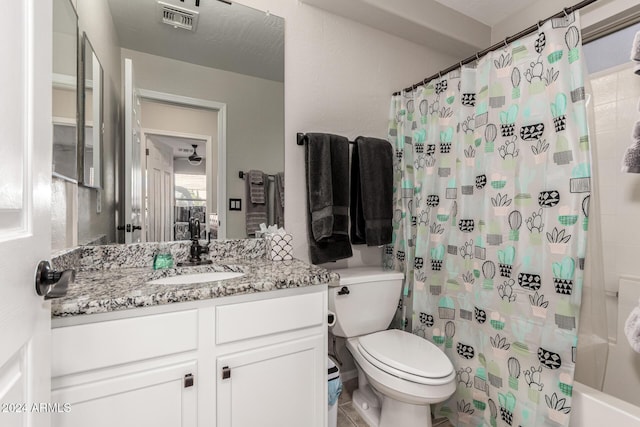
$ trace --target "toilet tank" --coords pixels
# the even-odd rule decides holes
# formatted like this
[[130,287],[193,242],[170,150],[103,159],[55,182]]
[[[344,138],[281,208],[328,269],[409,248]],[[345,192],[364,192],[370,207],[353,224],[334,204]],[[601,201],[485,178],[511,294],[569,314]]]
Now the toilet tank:
[[[336,322],[330,331],[336,336],[349,338],[387,329],[391,322],[398,306],[404,277],[403,273],[392,271],[385,271],[380,267],[358,267],[332,270],[340,275],[340,281],[338,286],[330,287],[328,296],[329,310],[336,314]],[[349,292],[341,291],[345,286]]]

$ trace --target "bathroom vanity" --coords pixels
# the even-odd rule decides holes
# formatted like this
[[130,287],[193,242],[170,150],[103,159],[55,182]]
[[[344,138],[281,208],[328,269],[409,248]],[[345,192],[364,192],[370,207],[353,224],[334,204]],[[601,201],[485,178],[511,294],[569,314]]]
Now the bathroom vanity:
[[[153,271],[150,267],[139,267],[149,255],[135,256],[109,253],[115,248],[137,252],[134,245],[84,248],[84,269],[78,272],[76,283],[70,287],[68,296],[52,303],[52,402],[69,403],[69,411],[53,415],[54,426],[251,426],[325,426],[326,420],[327,284],[338,279],[334,273],[299,261],[271,262],[262,257],[238,256],[219,249],[225,243],[216,243],[214,265]],[[204,270],[244,272],[233,279],[181,284],[149,284],[158,277],[181,277]],[[127,267],[114,267],[116,259],[128,259]],[[93,270],[85,268],[97,259],[103,268]],[[172,253],[183,249],[176,245]],[[101,255],[94,258],[96,249]]]

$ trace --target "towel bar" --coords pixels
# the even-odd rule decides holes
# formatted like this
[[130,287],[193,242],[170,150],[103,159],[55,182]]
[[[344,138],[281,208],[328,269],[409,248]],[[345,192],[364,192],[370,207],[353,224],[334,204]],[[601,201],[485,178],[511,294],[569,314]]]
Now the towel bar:
[[[248,173],[243,171],[239,171],[238,175],[240,179],[244,179],[245,177]],[[275,175],[269,174],[265,174],[268,179],[273,180],[275,177]]]
[[[302,146],[304,145],[307,140],[307,137],[305,133],[297,133],[296,136],[296,141],[297,145]],[[349,140],[349,144],[353,144],[356,142],[354,141]]]

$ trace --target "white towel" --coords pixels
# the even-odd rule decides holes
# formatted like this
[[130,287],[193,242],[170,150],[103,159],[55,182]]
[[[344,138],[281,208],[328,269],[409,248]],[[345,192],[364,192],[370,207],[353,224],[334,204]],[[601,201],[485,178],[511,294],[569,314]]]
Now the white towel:
[[635,34],[635,35],[630,55],[630,60],[638,62],[640,62],[640,31]]
[[634,351],[640,353],[640,305],[639,307],[634,308],[627,319],[625,323],[624,331],[630,345]]
[[640,76],[640,31],[635,34],[635,35],[630,54],[630,59],[636,62],[636,65],[634,67],[634,73]]

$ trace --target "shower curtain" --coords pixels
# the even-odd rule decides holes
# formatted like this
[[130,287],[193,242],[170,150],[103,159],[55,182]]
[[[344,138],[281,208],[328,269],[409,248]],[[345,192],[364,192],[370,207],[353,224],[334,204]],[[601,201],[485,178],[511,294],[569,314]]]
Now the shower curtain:
[[385,266],[406,272],[400,319],[402,326],[438,345],[447,355],[456,369],[456,392],[450,399],[436,407],[436,415],[449,417],[455,425],[527,426],[568,425],[575,365],[579,314],[583,287],[591,182],[591,170],[579,18],[577,13],[546,22],[538,31],[480,59],[476,68],[462,67],[392,99],[389,132],[390,141],[395,145],[395,203],[393,243],[385,248]]

